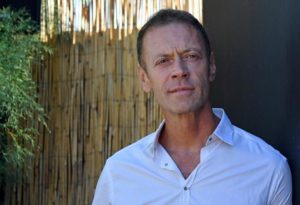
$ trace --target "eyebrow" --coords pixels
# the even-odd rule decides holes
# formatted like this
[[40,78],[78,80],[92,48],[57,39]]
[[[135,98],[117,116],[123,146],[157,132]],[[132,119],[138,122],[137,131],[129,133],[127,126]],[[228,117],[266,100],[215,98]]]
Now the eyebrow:
[[[188,48],[186,49],[185,49],[181,51],[179,51],[179,54],[187,53],[188,52],[195,51],[201,54],[203,54],[203,50],[202,49],[194,48]],[[170,54],[164,53],[160,53],[154,56],[154,59],[161,57],[168,57],[173,55],[173,50]]]
[[203,53],[202,49],[194,48],[189,48],[187,49],[186,49],[180,52],[180,53],[184,53],[192,51],[197,51],[195,52]]

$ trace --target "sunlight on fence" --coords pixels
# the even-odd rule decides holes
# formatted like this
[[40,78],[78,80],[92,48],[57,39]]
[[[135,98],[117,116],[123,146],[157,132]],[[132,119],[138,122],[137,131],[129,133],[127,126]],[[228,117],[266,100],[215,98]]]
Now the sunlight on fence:
[[[113,0],[115,1],[107,0],[42,0],[41,21],[41,36],[44,41],[46,41],[50,38],[52,38],[54,34],[66,32],[71,32],[73,35],[73,43],[77,42],[75,32],[84,32],[87,34],[98,33],[102,31],[110,30],[114,29],[123,30],[125,37],[132,32],[134,27],[139,29],[152,14],[163,8],[169,8],[186,10],[193,14],[199,21],[202,21],[202,0]],[[119,32],[118,38],[121,39],[121,32]],[[110,36],[112,39],[112,31]]]

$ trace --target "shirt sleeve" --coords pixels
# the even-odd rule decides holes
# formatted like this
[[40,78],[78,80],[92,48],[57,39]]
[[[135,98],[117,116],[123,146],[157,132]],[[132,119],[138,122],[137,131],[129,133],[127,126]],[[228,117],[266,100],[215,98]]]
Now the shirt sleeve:
[[112,184],[111,175],[110,175],[108,163],[107,162],[103,169],[97,184],[92,205],[111,205],[112,203]]
[[272,197],[269,204],[272,205],[292,205],[292,181],[291,172],[288,164],[286,159],[284,159],[278,168],[278,171],[275,180],[275,185],[273,188],[273,192]]

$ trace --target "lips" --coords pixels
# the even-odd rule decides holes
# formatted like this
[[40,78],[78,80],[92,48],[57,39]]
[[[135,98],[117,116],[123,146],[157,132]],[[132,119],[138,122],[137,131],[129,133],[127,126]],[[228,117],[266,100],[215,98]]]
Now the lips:
[[194,90],[194,88],[190,86],[178,86],[180,87],[176,87],[168,90],[168,93],[178,93],[185,92],[189,92]]

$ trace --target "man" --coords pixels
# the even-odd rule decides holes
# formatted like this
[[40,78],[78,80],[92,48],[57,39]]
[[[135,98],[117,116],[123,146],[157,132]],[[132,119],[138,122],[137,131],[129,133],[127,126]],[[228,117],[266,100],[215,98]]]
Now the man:
[[185,204],[196,205],[200,204],[209,205],[292,205],[291,175],[286,158],[262,140],[231,124],[223,109],[212,109],[209,99],[210,83],[214,81],[216,73],[215,57],[211,51],[208,38],[202,26],[193,16],[186,12],[173,10],[161,10],[152,17],[143,27],[139,33],[137,43],[139,66],[139,77],[144,91],[153,93],[162,110],[164,120],[156,131],[118,152],[108,159],[98,182],[93,203],[99,205],[111,204],[116,205],[170,205]]

